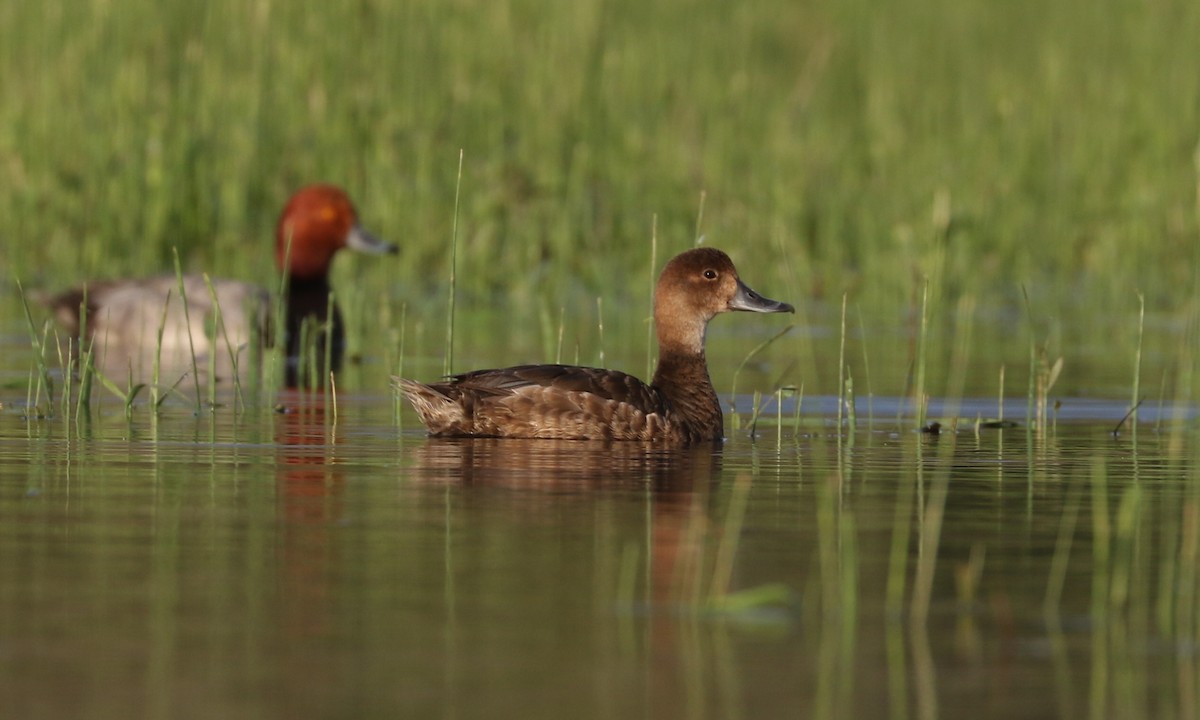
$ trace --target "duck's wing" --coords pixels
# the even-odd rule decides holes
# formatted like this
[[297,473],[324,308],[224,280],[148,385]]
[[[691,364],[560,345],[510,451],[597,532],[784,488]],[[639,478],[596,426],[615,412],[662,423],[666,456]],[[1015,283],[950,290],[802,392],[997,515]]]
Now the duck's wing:
[[401,379],[397,382],[432,434],[507,437],[581,439],[660,439],[667,425],[667,406],[660,392],[631,375],[617,371],[564,365],[525,365],[506,368],[475,371],[454,376],[447,381],[427,385]]
[[623,372],[598,368],[552,364],[515,366],[507,368],[475,371],[452,376],[449,382],[440,384],[462,391],[473,391],[487,394],[504,393],[514,393],[526,388],[536,387],[552,389],[563,392],[591,394],[617,402],[649,407],[660,401],[658,392],[638,378]]

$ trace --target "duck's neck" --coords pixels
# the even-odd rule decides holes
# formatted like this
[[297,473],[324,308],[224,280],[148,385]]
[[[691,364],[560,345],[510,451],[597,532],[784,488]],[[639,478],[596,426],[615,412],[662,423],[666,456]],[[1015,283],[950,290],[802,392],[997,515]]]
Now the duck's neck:
[[703,349],[699,353],[660,348],[661,354],[652,383],[664,395],[672,411],[672,421],[682,423],[687,426],[687,432],[698,440],[720,440],[723,436],[723,416],[719,401],[710,379]]
[[[332,316],[330,297],[331,288],[326,277],[302,278],[291,276],[288,280],[288,291],[286,300],[287,360],[287,382],[289,386],[299,385],[298,368],[302,352],[309,358],[315,343],[315,358],[321,371],[316,376],[323,379],[330,370],[337,370],[340,366],[344,342],[344,332],[341,318],[336,306],[332,304]],[[326,351],[326,342],[330,342],[331,368],[323,368]],[[307,340],[309,347],[301,347],[302,340]],[[330,326],[329,333],[324,332],[327,321]],[[306,323],[309,329],[304,330]]]

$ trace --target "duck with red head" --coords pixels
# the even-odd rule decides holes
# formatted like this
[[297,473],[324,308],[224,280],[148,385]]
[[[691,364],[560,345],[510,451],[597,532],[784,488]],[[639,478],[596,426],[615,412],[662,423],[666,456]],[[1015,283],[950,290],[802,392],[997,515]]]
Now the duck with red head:
[[723,440],[723,414],[709,375],[705,355],[705,338],[708,322],[720,312],[743,311],[766,313],[795,312],[791,305],[761,297],[742,282],[731,260],[723,251],[699,247],[676,256],[666,265],[655,288],[654,314],[659,350],[659,364],[650,385],[620,371],[561,365],[526,365],[458,374],[444,382],[425,384],[402,378],[393,378],[433,436],[474,436],[589,440],[640,440],[682,445]]
[[[329,318],[331,289],[328,276],[335,254],[345,248],[361,252],[377,254],[397,252],[397,246],[378,239],[359,224],[357,211],[344,191],[332,185],[314,185],[302,189],[293,195],[281,213],[276,232],[276,263],[287,279],[286,320],[287,344],[287,385],[300,385],[299,371],[303,325],[308,325],[316,341],[315,353],[318,364],[323,362],[325,343],[329,343],[332,370],[339,369],[344,350],[344,325],[336,304]],[[328,320],[329,338],[321,335]],[[314,374],[323,378],[326,373],[322,370]]]
[[[187,298],[187,314],[178,298],[178,279],[173,275],[92,282],[45,299],[61,324],[74,336],[85,322],[85,341],[93,341],[97,367],[107,376],[121,380],[131,373],[135,379],[149,380],[156,352],[160,355],[160,379],[169,382],[191,370],[194,352],[198,372],[205,373],[212,359],[217,380],[229,378],[235,369],[228,349],[231,345],[239,359],[239,371],[245,372],[246,347],[263,339],[268,343],[273,339],[266,320],[270,315],[270,292],[257,284],[213,277],[211,295],[202,274],[183,275],[183,288]],[[334,371],[341,365],[344,332],[337,306],[329,318],[329,271],[336,253],[344,248],[371,253],[395,253],[396,246],[377,239],[360,226],[354,205],[343,190],[333,185],[312,185],[295,192],[281,213],[276,230],[276,264],[286,277],[287,385],[297,386],[302,325],[322,329],[329,320],[330,338],[315,334],[317,360],[323,361],[327,341]],[[219,304],[221,326],[213,333]],[[80,314],[86,299],[86,321]],[[158,339],[160,324],[163,328],[161,344]]]

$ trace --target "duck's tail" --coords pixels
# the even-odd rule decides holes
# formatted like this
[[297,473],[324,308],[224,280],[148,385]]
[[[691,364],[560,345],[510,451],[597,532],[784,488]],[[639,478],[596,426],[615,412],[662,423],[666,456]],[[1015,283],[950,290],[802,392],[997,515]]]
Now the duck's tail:
[[459,402],[440,391],[437,387],[396,376],[392,376],[392,385],[407,399],[431,434],[438,434],[450,428],[461,428],[466,420],[463,406]]

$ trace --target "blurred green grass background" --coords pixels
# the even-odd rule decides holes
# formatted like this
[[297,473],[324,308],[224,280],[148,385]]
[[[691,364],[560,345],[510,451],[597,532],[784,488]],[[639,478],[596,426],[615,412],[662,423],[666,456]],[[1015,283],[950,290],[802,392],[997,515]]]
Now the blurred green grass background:
[[[800,305],[839,305],[843,294],[864,317],[910,319],[928,277],[934,322],[949,322],[958,297],[1023,316],[1022,287],[1038,310],[1080,333],[1114,312],[1127,322],[1144,292],[1149,312],[1194,316],[1200,266],[1200,61],[1200,4],[1188,0],[1035,2],[806,0],[501,2],[360,0],[327,4],[254,1],[51,0],[0,6],[0,222],[2,283],[53,289],[89,278],[169,271],[172,246],[191,270],[259,280],[273,273],[270,242],[278,210],[293,189],[314,180],[340,183],[355,197],[364,225],[404,247],[398,260],[340,260],[335,279],[360,328],[375,322],[381,300],[434,327],[443,320],[459,151],[464,153],[459,230],[459,308],[508,307],[544,349],[565,306],[567,324],[595,323],[595,297],[605,297],[606,343],[629,337],[644,347],[652,229],[657,222],[658,264],[705,233],[708,243],[729,250],[752,287]],[[430,330],[422,336],[433,353],[444,334]],[[17,302],[4,302],[0,317],[17,318]]]

